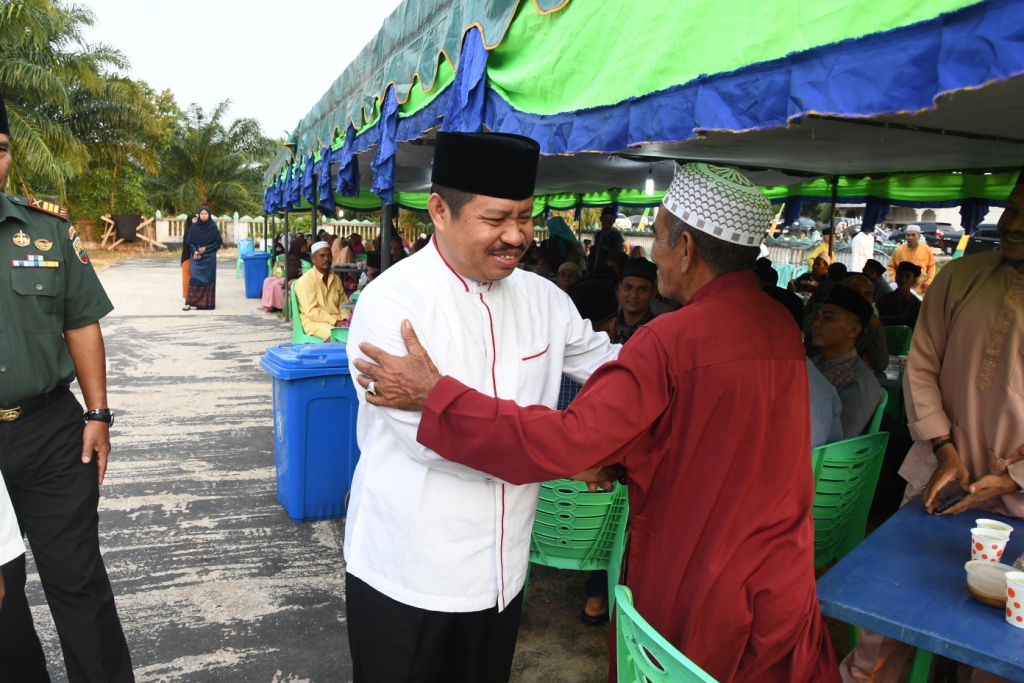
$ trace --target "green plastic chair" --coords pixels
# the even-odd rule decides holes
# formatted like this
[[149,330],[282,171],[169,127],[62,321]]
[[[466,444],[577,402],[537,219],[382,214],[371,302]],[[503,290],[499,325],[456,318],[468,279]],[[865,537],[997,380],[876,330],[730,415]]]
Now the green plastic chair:
[[881,425],[881,421],[887,405],[888,399],[888,393],[883,389],[880,402],[877,407],[867,430],[867,434],[873,434],[878,433]]
[[615,621],[616,625],[616,668],[618,683],[718,683],[714,679],[691,661],[655,630],[634,608],[631,590],[625,586],[616,586],[615,591],[617,609]]
[[[324,343],[324,340],[312,335],[307,335],[304,331],[299,314],[299,309],[293,287],[289,294],[292,322],[293,320],[293,344],[320,343]],[[349,328],[346,327],[342,328],[335,328],[331,330],[331,342],[347,343]]]
[[887,395],[887,403],[885,411],[888,415],[901,424],[906,419],[905,408],[902,397],[902,386],[893,386],[891,387],[885,387],[884,390]]
[[306,334],[304,331],[299,314],[299,309],[296,296],[293,287],[289,293],[289,304],[290,312],[293,324],[293,335],[292,344],[324,343],[324,341],[318,337]]
[[565,479],[542,483],[531,540],[530,563],[562,569],[583,570],[606,570],[608,576],[609,614],[614,607],[614,593],[619,577],[625,541],[628,512],[627,488],[617,482],[612,491],[590,492],[586,483]]
[[912,328],[905,326],[883,326],[882,330],[886,338],[890,355],[906,355],[909,353],[913,332]]
[[[866,522],[876,487],[889,435],[887,432],[879,432],[814,448],[812,454],[815,483],[815,496],[812,510],[815,532],[815,569],[819,568],[831,561],[841,559],[858,545],[865,538]],[[913,658],[908,683],[927,683],[933,653],[918,649]],[[859,641],[860,628],[847,624],[847,631],[851,649]]]
[[274,265],[279,263],[284,264],[286,261],[286,256],[282,254],[268,260],[267,267],[268,268],[267,277],[271,276]]
[[817,447],[811,451],[815,485],[815,493],[812,511],[815,534],[815,568],[819,568],[831,561],[841,559],[864,539],[867,518],[874,494],[889,436],[888,432],[879,432]]
[[[906,326],[887,326],[882,328],[887,340],[890,355],[908,355],[911,344],[913,329]],[[886,411],[893,419],[901,423],[905,420],[905,406],[902,399],[902,386],[886,387],[886,392],[888,396],[888,405]]]

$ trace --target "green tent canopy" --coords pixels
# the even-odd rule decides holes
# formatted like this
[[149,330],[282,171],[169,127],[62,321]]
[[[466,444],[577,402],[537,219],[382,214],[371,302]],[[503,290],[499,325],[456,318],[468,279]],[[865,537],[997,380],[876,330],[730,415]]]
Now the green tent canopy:
[[[935,171],[1008,171],[1024,164],[1024,140],[1018,129],[1024,113],[1024,41],[1018,29],[1024,0],[936,0],[928,4],[899,0],[833,0],[825,4],[797,0],[649,0],[643,3],[603,0],[405,0],[299,124],[267,173],[267,213],[314,200],[312,177],[327,208],[364,197],[367,188],[385,202],[428,190],[433,130],[490,130],[527,134],[540,142],[543,154],[537,191],[550,195],[641,191],[649,174],[662,191],[671,179],[673,162],[693,159],[738,166],[757,182],[789,196],[818,196],[823,176],[846,176],[841,192],[883,191],[856,176]],[[297,176],[305,160],[314,160],[305,177]],[[939,189],[949,195],[949,179]]]

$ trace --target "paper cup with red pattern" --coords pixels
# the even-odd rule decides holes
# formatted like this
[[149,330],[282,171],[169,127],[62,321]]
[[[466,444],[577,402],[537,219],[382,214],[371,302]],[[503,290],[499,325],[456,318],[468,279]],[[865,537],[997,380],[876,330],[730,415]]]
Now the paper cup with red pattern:
[[972,529],[971,560],[981,560],[993,562],[1000,562],[1009,538],[1008,534],[996,530],[980,528]]
[[1006,621],[1012,625],[1020,628],[1024,628],[1024,572],[1011,571],[1006,573]]
[[1006,523],[991,519],[983,519],[976,519],[976,527],[989,530],[1001,532],[1008,535],[1013,531],[1013,527]]

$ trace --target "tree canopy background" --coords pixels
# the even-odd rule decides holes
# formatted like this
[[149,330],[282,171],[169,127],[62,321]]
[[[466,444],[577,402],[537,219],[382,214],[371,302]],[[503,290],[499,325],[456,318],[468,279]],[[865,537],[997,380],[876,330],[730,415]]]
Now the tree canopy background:
[[53,0],[0,0],[0,90],[5,98],[10,122],[13,165],[6,192],[48,198],[69,206],[73,219],[86,218],[96,222],[103,213],[153,214],[157,209],[171,213],[191,212],[208,203],[215,213],[259,213],[262,205],[262,173],[282,141],[266,138],[255,119],[226,120],[230,101],[221,102],[209,115],[195,104],[182,111],[169,89],[159,93],[146,83],[125,76],[130,65],[124,55],[111,45],[87,43],[82,30],[96,21],[92,11],[85,6]]

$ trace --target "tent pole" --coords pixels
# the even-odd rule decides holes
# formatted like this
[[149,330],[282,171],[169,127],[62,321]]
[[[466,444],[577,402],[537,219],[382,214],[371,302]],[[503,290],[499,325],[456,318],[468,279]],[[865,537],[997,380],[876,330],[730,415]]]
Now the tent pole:
[[313,173],[314,199],[311,209],[311,230],[313,234],[311,234],[311,243],[318,235],[318,215],[317,208],[319,199],[318,190],[318,174]]
[[380,243],[379,248],[381,259],[381,270],[382,272],[392,265],[392,260],[390,252],[390,245],[391,237],[394,227],[392,222],[393,218],[394,204],[382,203],[381,216]]
[[267,246],[268,228],[268,217],[265,212],[263,219],[263,251],[268,252]]
[[833,246],[835,238],[836,222],[837,201],[838,185],[838,176],[831,176],[831,199],[830,222],[830,234],[828,237],[828,254],[830,259],[834,259],[833,250]]
[[[289,250],[287,247],[285,250],[285,298],[284,319],[290,321],[290,289],[287,274],[287,254]],[[291,244],[291,237],[289,221],[289,211],[286,209],[284,213],[284,231],[287,236],[282,245],[287,244],[289,248]]]

